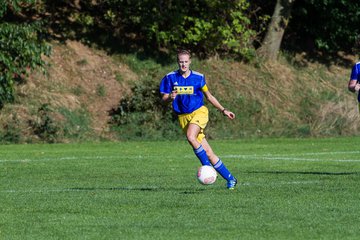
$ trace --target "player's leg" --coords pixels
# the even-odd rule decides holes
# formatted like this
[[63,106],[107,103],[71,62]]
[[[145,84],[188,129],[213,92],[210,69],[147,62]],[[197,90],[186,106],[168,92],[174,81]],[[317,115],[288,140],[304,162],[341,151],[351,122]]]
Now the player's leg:
[[207,141],[206,138],[203,138],[201,144],[205,150],[207,154],[210,161],[214,167],[217,172],[227,181],[227,186],[229,189],[233,189],[236,185],[237,184],[237,180],[231,173],[227,168],[225,165],[218,156],[216,156],[211,147]]
[[201,144],[200,143],[199,139],[199,135],[201,136],[203,134],[201,129],[198,125],[190,123],[189,123],[187,128],[186,135],[187,139],[189,143],[193,148],[195,154],[198,158],[200,161],[202,165],[207,165],[211,166],[208,156],[205,150]]
[[219,159],[217,155],[216,156],[212,149],[208,142],[207,142],[206,138],[203,138],[201,143],[207,154],[210,161],[212,165],[215,165],[218,161]]
[[191,146],[195,149],[199,148],[201,144],[199,143],[197,139],[199,134],[201,130],[201,129],[198,125],[190,123],[189,123],[187,128],[186,135],[187,140]]
[[199,159],[202,165],[211,165],[211,164],[204,149],[201,145],[202,138],[205,136],[203,131],[208,121],[208,112],[207,108],[203,106],[197,110],[192,113],[179,115],[179,123],[186,135],[187,139],[189,143],[193,148],[195,154]]

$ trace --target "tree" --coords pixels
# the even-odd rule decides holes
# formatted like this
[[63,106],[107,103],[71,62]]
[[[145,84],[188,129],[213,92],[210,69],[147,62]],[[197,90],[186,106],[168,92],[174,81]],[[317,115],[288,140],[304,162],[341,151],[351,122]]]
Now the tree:
[[273,14],[264,39],[261,46],[258,50],[259,55],[263,57],[267,60],[276,60],[280,49],[281,44],[285,31],[285,30],[288,25],[291,14],[291,9],[293,4],[295,0],[277,0]]
[[29,70],[32,70],[39,66],[44,66],[45,62],[41,58],[42,54],[49,55],[50,53],[50,48],[41,37],[42,30],[40,23],[29,21],[24,14],[20,13],[24,9],[28,9],[36,3],[36,0],[29,0],[25,1],[19,0],[13,0],[0,5],[0,64],[0,108],[7,102],[11,102],[14,98],[13,91],[14,83],[22,79],[27,74]]
[[[117,0],[89,1],[79,1],[78,4],[73,4],[69,1],[62,1],[44,0],[46,12],[50,12],[54,15],[62,17],[56,21],[64,24],[58,28],[61,35],[65,35],[68,27],[79,27],[78,31],[73,29],[77,39],[90,36],[105,39],[115,38],[117,46],[123,43],[123,48],[127,50],[132,48],[138,51],[143,49],[156,52],[160,50],[166,50],[170,52],[178,48],[187,48],[196,54],[203,56],[234,54],[248,59],[255,55],[255,50],[252,43],[258,34],[251,27],[248,10],[250,5],[248,0],[225,1],[221,0],[191,0],[187,1],[177,0],[147,0],[139,1]],[[70,18],[72,22],[63,22]]]
[[286,35],[283,40],[286,40],[286,45],[284,45],[287,49],[300,50],[300,51],[325,52],[326,50],[327,55],[340,51],[344,51],[350,53],[357,53],[359,50],[360,31],[359,27],[360,17],[360,1],[342,0],[304,0],[302,1],[296,1],[293,7],[296,11],[291,12],[291,17],[292,19],[288,26]]
[[[280,48],[292,52],[302,51],[309,53],[313,56],[326,52],[326,56],[338,56],[334,53],[341,51],[354,54],[359,52],[360,48],[360,31],[358,27],[360,20],[360,2],[349,0],[314,0],[290,1],[278,0],[274,3],[267,1],[255,0],[251,2],[252,8],[258,9],[257,14],[261,15],[273,13],[272,21],[267,28],[266,34],[257,52],[267,59],[275,59]],[[295,8],[297,11],[290,11]]]

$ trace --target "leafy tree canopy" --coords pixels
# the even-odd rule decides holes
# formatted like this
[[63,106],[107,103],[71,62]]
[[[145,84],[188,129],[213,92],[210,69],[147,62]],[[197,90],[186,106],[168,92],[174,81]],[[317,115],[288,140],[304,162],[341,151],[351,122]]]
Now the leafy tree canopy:
[[55,20],[60,23],[53,26],[57,33],[65,37],[81,38],[91,36],[106,39],[110,36],[118,39],[117,43],[127,47],[133,47],[148,50],[158,51],[159,49],[174,50],[178,48],[187,48],[201,56],[207,56],[217,54],[235,54],[244,58],[251,58],[254,53],[253,41],[257,36],[257,32],[252,29],[248,10],[251,4],[246,0],[227,1],[215,0],[192,0],[188,1],[172,0],[164,0],[160,1],[150,0],[139,1],[117,0],[89,1],[80,1],[76,4],[46,0],[44,5],[47,12],[57,13],[52,16],[61,16]]
[[[50,48],[41,37],[41,25],[37,22],[29,22],[27,18],[23,19],[21,13],[20,13],[23,8],[28,8],[35,4],[36,0],[28,0],[24,1],[16,0],[10,0],[0,6],[0,17],[1,21],[0,26],[0,108],[6,102],[12,101],[14,99],[13,92],[14,83],[20,81],[29,71],[39,66],[44,66],[45,62],[41,58],[41,54],[50,55]],[[17,14],[21,14],[18,17]]]
[[296,49],[299,47],[306,50],[316,49],[329,52],[343,51],[350,52],[359,51],[360,30],[358,26],[360,19],[360,1],[340,0],[306,0],[304,1],[295,1],[294,9],[290,23],[285,43],[287,48]]

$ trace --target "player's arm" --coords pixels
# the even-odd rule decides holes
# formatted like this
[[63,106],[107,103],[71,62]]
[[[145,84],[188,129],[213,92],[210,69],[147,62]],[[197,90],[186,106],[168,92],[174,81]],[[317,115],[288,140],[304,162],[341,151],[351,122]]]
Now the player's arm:
[[173,90],[170,94],[168,93],[162,93],[162,101],[165,103],[173,101],[176,97],[177,93],[178,92],[174,90],[174,92]]
[[216,108],[226,116],[231,119],[233,119],[235,118],[235,114],[232,112],[223,107],[219,102],[211,93],[207,88],[206,85],[205,85],[202,90],[207,100]]
[[166,103],[170,101],[170,94],[168,94],[162,93],[162,100],[165,104]]
[[358,92],[360,88],[360,84],[358,82],[357,84],[357,79],[350,79],[349,84],[348,82],[348,87],[349,91],[354,92]]
[[163,103],[167,103],[170,102],[175,99],[177,92],[178,91],[174,91],[174,90],[167,75],[161,80],[160,87],[161,98]]

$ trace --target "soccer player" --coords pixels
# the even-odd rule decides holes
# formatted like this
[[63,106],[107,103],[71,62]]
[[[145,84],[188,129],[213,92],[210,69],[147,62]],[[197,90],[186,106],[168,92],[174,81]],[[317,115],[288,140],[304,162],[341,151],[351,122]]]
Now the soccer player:
[[348,86],[349,91],[354,92],[358,94],[359,110],[360,113],[360,93],[359,95],[360,86],[359,81],[360,83],[360,62],[359,62],[355,64],[352,69]]
[[227,182],[227,188],[233,190],[237,184],[237,180],[230,172],[221,160],[216,156],[205,137],[204,130],[209,119],[207,107],[204,104],[204,97],[225,116],[230,119],[235,119],[235,114],[222,106],[216,98],[212,95],[207,86],[204,75],[190,69],[191,59],[191,55],[189,51],[185,50],[180,50],[177,54],[177,61],[179,69],[169,73],[165,76],[163,78],[160,85],[160,92],[162,95],[163,102],[172,102],[172,106],[174,111],[177,115],[181,127],[185,133],[189,143],[193,148],[195,154],[199,159],[202,165],[212,165],[216,170]]

